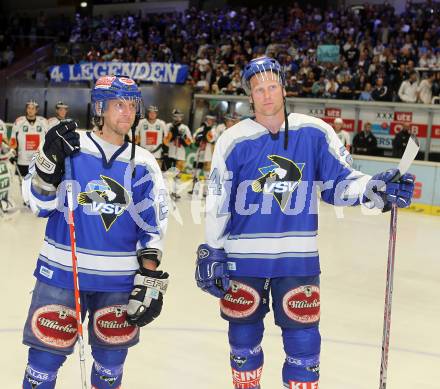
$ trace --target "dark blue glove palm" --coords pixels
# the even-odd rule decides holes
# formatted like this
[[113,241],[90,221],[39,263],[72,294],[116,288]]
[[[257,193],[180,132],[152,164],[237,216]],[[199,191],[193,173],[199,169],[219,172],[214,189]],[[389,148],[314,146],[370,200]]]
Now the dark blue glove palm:
[[222,249],[215,249],[206,244],[201,244],[197,251],[197,256],[195,276],[197,286],[206,292],[214,296],[221,298],[224,296],[229,287],[229,272],[227,266],[227,260],[225,251]]
[[411,203],[411,199],[413,195],[415,177],[408,173],[401,176],[398,169],[390,169],[388,171],[376,174],[372,178],[367,184],[364,196],[364,201],[371,201],[376,208],[382,209],[383,213],[389,210],[394,202],[399,208],[407,208]]

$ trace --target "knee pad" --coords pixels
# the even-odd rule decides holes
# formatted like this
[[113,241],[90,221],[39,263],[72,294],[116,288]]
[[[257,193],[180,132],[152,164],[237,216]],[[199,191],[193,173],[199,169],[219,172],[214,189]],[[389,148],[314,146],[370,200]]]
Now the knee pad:
[[316,326],[311,328],[297,329],[283,328],[282,333],[284,348],[286,355],[286,359],[283,368],[283,381],[285,386],[290,389],[318,389],[319,371],[319,363],[321,339],[318,327]]
[[121,384],[124,364],[128,351],[127,349],[117,350],[110,350],[95,347],[92,351],[92,355],[94,359],[91,375],[91,379],[92,389],[118,389]]
[[250,324],[245,324],[229,323],[229,341],[231,349],[230,357],[233,379],[234,388],[259,388],[259,386],[264,360],[264,355],[262,350],[261,343],[263,337],[264,327],[263,321]]
[[27,365],[23,382],[23,389],[32,389],[37,387],[40,389],[51,389],[55,388],[55,385],[58,371],[66,359],[66,356],[32,348],[30,348],[28,354],[28,365]]

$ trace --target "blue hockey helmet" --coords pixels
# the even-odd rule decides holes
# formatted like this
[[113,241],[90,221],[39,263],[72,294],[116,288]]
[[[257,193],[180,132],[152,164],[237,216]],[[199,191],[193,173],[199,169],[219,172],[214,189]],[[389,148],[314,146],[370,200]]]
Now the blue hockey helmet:
[[268,80],[274,80],[278,82],[283,88],[285,85],[285,75],[283,70],[281,66],[278,61],[272,58],[266,56],[262,56],[251,60],[244,68],[242,75],[242,85],[248,95],[251,93],[250,81],[252,77],[257,76],[261,81]]
[[98,79],[91,93],[92,111],[93,116],[98,118],[102,117],[104,111],[105,111],[107,102],[111,100],[127,100],[136,102],[136,115],[137,119],[143,117],[143,105],[141,92],[133,79],[123,76],[103,76]]

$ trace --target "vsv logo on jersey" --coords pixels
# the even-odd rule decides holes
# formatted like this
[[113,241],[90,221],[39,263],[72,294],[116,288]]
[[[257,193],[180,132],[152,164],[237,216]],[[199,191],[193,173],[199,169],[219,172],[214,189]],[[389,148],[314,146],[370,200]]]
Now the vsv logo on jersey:
[[259,168],[259,170],[262,175],[252,183],[252,188],[254,192],[272,193],[281,208],[283,211],[289,202],[291,195],[296,189],[301,181],[302,177],[302,171],[306,163],[296,163],[289,159],[276,155],[270,155],[266,157],[275,164]]
[[106,231],[108,231],[119,216],[121,216],[131,202],[131,198],[129,193],[125,188],[112,178],[106,176],[100,175],[102,181],[96,181],[92,182],[87,185],[87,191],[78,193],[78,204],[85,206],[89,206],[91,211],[101,216]]

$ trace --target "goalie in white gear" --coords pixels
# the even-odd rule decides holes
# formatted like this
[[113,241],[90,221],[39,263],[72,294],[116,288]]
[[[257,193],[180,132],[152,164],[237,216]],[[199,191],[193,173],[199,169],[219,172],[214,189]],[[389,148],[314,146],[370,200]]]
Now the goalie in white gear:
[[166,130],[166,123],[162,120],[158,118],[158,108],[151,104],[147,109],[147,118],[141,119],[136,129],[136,143],[151,152],[156,159],[160,167],[162,166],[163,142]]
[[14,209],[14,205],[10,202],[9,196],[12,180],[11,173],[9,167],[10,166],[8,161],[14,158],[15,154],[15,150],[11,149],[8,144],[7,137],[7,128],[4,122],[0,119],[0,216],[2,216],[6,213],[10,213]]

